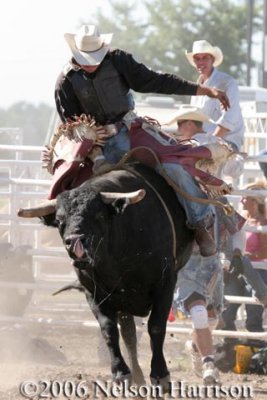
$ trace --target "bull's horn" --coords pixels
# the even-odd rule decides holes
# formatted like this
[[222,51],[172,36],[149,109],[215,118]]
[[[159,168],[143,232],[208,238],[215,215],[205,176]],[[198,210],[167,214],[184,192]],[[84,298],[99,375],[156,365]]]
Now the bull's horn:
[[20,208],[17,213],[18,217],[28,218],[39,217],[48,215],[54,213],[56,208],[56,199],[52,199],[54,200],[48,200],[36,206],[29,208],[24,208],[26,209]]
[[134,204],[140,202],[144,197],[146,193],[147,192],[143,189],[139,189],[139,190],[132,192],[123,193],[117,192],[100,192],[101,197],[103,202],[107,204],[117,199],[126,199],[128,200],[128,204]]

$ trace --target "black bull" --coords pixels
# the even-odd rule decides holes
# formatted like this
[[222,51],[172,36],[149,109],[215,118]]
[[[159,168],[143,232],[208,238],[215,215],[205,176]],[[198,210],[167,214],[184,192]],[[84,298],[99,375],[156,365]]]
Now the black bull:
[[[143,166],[134,165],[130,168],[111,171],[101,176],[92,178],[79,187],[63,193],[57,197],[55,213],[43,217],[44,223],[58,228],[64,244],[74,264],[79,281],[85,289],[86,297],[94,315],[98,321],[111,356],[111,370],[115,381],[131,379],[137,383],[144,383],[144,379],[137,360],[136,331],[133,316],[148,316],[148,330],[151,340],[152,355],[150,376],[153,383],[166,384],[170,378],[163,352],[167,318],[171,305],[178,271],[187,261],[191,253],[193,238],[192,232],[187,228],[184,210],[180,207],[175,194],[162,177],[150,169]],[[119,338],[118,321],[121,328],[121,333],[127,348],[131,365],[131,372],[124,359],[119,348]],[[20,210],[18,215],[26,217],[42,215],[28,210]],[[44,215],[53,211],[53,207],[42,213]],[[125,193],[139,191],[140,191],[127,197]],[[172,249],[175,242],[176,250]]]

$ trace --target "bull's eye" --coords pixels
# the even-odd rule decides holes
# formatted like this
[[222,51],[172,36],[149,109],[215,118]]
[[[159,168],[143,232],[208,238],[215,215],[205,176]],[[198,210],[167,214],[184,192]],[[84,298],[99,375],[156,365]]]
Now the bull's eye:
[[63,216],[59,215],[56,215],[56,223],[58,227],[58,228],[60,231],[64,229],[65,225],[65,218],[64,220]]
[[65,222],[61,220],[62,221],[58,221],[58,224],[59,228],[63,228],[65,226]]

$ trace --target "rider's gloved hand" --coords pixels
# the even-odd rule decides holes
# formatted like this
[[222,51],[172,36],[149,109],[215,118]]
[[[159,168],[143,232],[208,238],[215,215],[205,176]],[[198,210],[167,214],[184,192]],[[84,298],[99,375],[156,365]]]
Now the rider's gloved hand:
[[47,169],[50,174],[53,174],[53,167],[52,163],[53,157],[53,151],[49,146],[45,146],[41,153],[42,168]]

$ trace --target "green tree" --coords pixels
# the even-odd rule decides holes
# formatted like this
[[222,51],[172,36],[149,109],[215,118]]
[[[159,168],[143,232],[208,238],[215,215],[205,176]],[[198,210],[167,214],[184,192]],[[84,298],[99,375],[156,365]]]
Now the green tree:
[[144,53],[143,44],[146,37],[147,23],[140,22],[136,12],[136,2],[132,0],[128,2],[124,1],[110,0],[109,4],[112,10],[112,15],[107,16],[102,13],[100,9],[98,11],[95,17],[95,22],[101,27],[101,31],[106,33],[113,32],[113,42],[115,47],[134,53],[135,58],[140,58],[144,59]]

